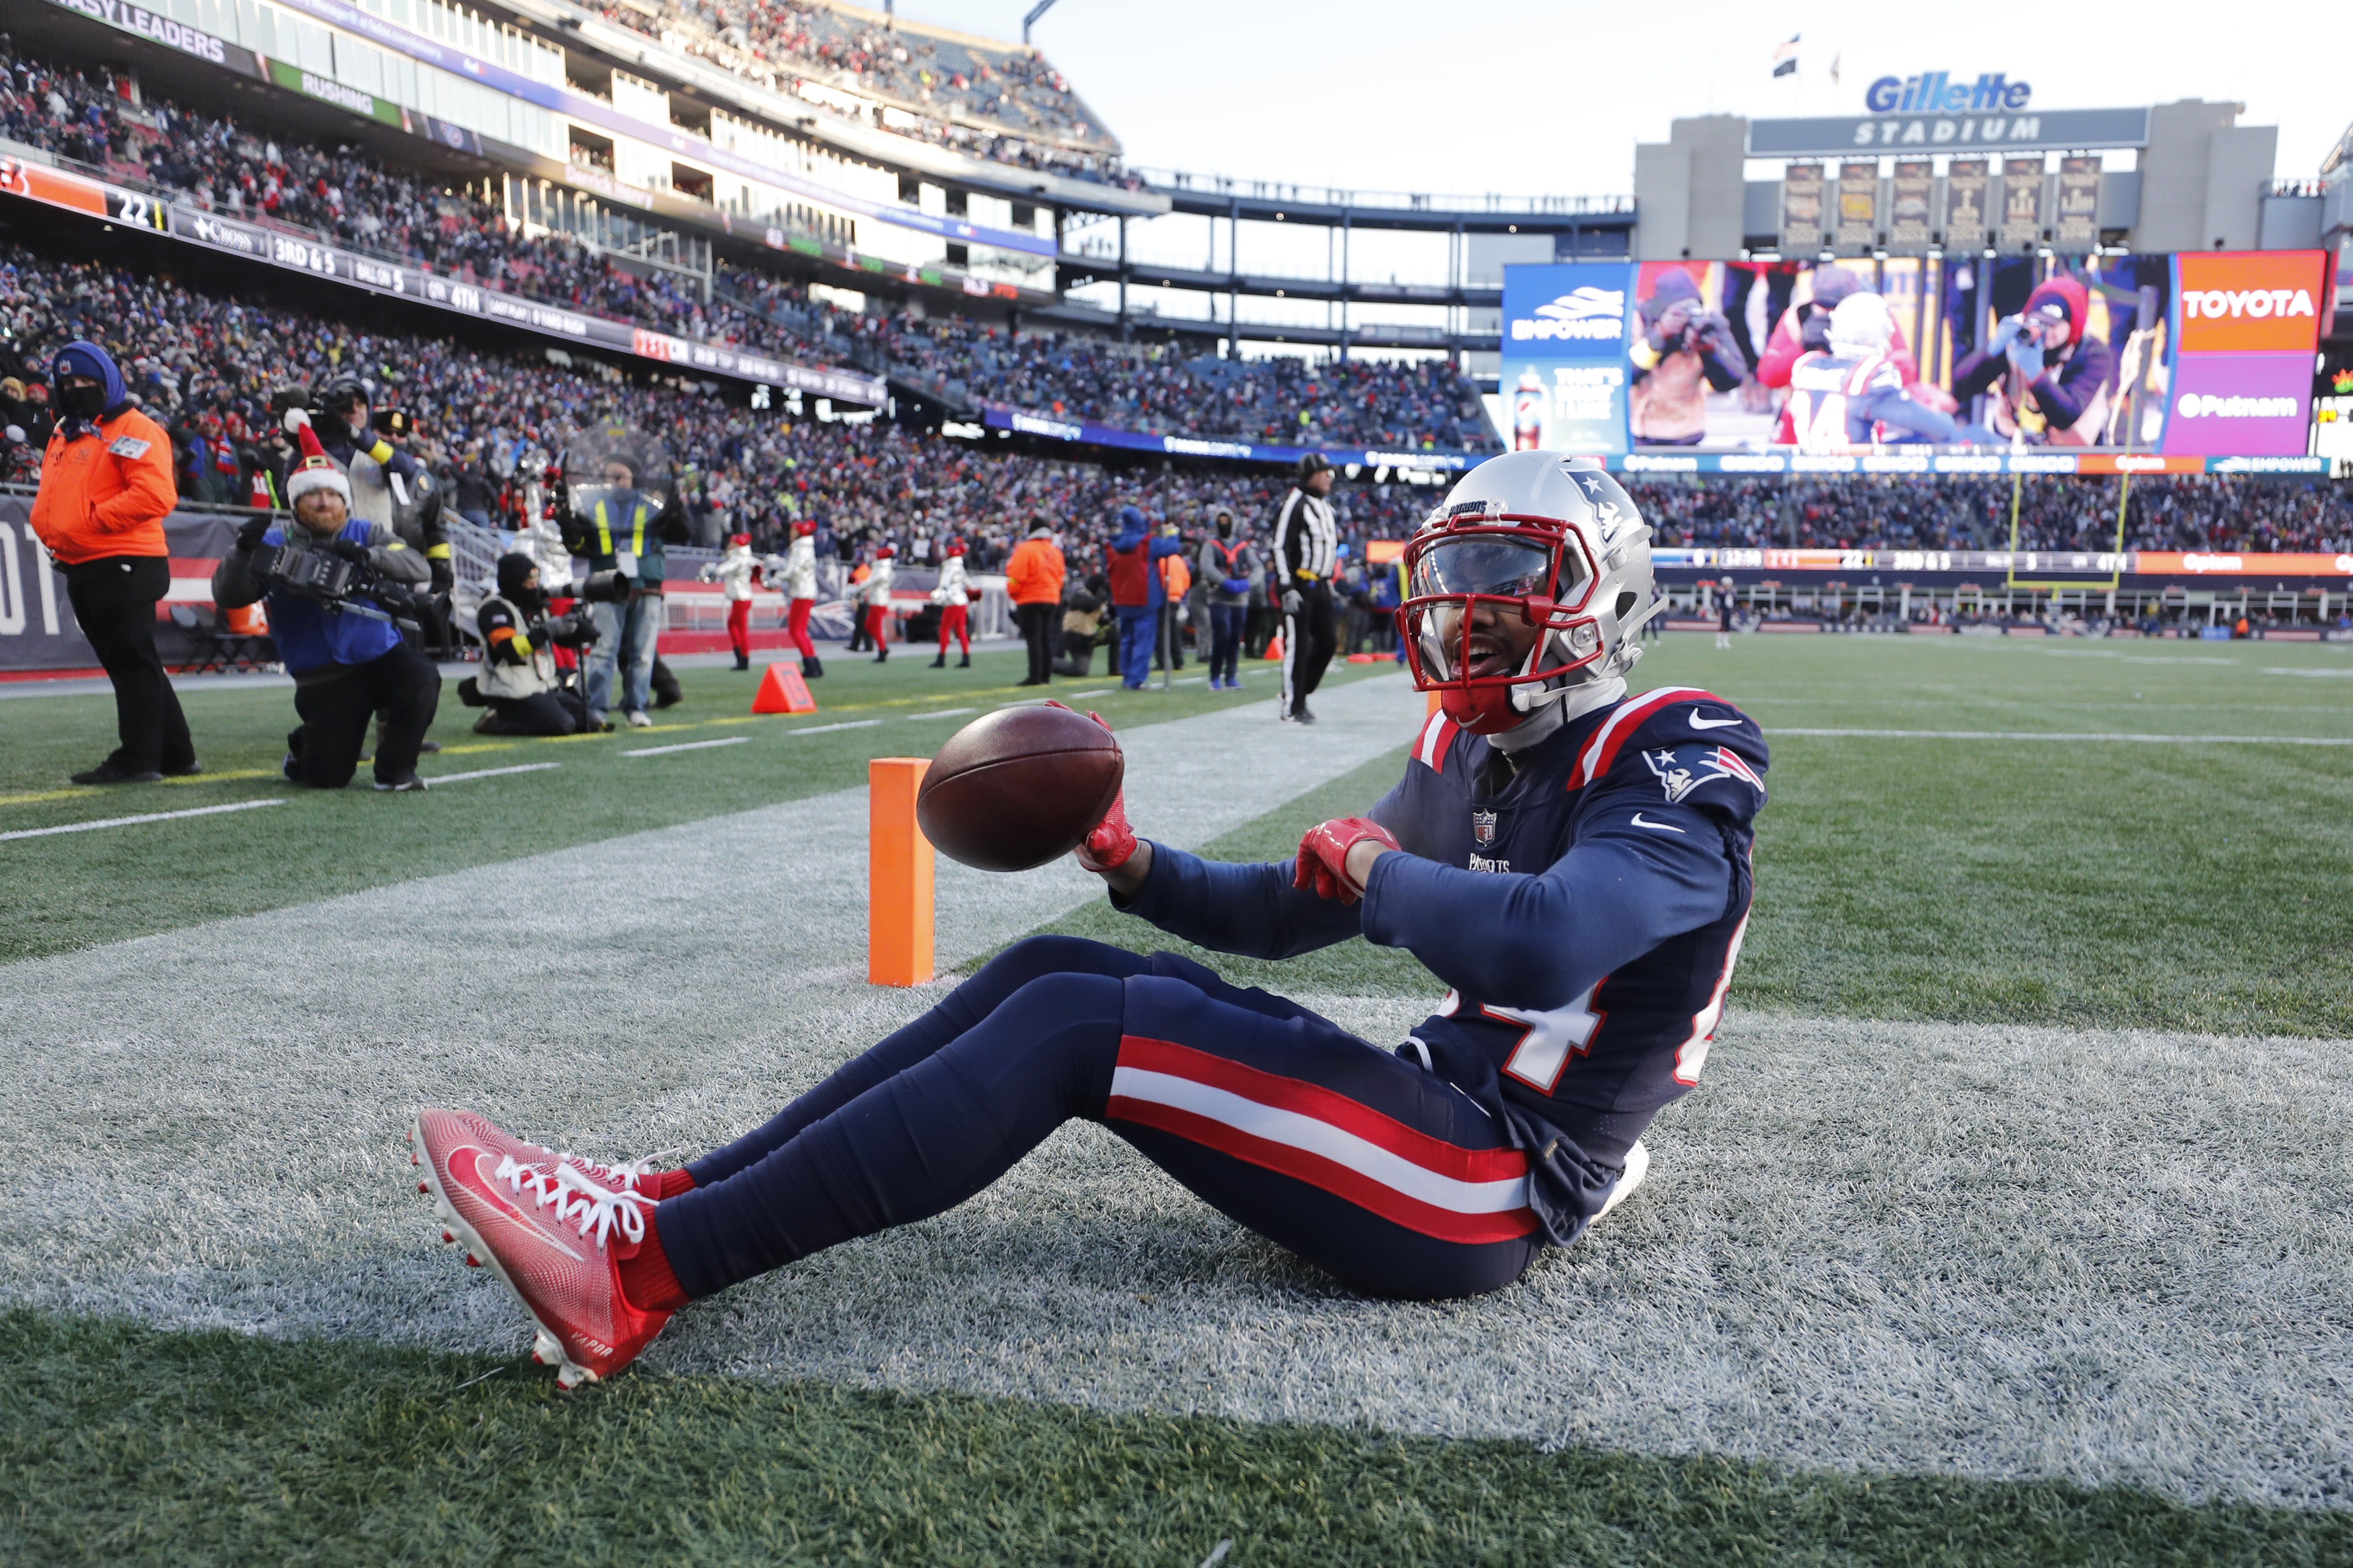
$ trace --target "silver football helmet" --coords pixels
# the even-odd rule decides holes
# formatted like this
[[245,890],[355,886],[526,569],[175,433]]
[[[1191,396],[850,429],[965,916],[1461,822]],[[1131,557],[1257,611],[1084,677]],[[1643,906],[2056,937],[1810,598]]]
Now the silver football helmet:
[[[1650,552],[1651,530],[1622,487],[1593,458],[1537,449],[1498,456],[1468,473],[1424,522],[1407,549],[1408,589],[1399,621],[1418,689],[1439,692],[1447,715],[1473,732],[1493,734],[1514,728],[1543,706],[1623,675],[1641,656],[1633,633],[1658,609]],[[1517,668],[1473,674],[1472,622],[1482,605],[1540,630]]]

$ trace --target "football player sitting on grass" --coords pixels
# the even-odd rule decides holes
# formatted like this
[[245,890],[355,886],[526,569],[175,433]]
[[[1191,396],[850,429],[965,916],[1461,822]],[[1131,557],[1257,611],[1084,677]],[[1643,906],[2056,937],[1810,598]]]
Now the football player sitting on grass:
[[1707,691],[1671,687],[1630,699],[1623,677],[1641,654],[1633,635],[1654,609],[1648,526],[1606,472],[1558,453],[1526,451],[1493,458],[1463,479],[1410,542],[1401,628],[1419,688],[1442,694],[1398,784],[1363,816],[1327,821],[1305,834],[1293,864],[1222,864],[1136,837],[1118,802],[1077,852],[1119,909],[1210,950],[1274,960],[1356,938],[1411,951],[1448,993],[1436,1012],[1394,1049],[1360,1039],[1288,999],[1232,985],[1189,959],[1050,936],[1023,941],[754,1131],[674,1171],[607,1166],[517,1140],[470,1112],[426,1110],[410,1134],[445,1234],[514,1289],[540,1328],[534,1353],[566,1387],[619,1371],[688,1303],[853,1238],[940,1214],[989,1185],[1069,1118],[1099,1121],[1216,1208],[1371,1296],[1420,1299],[1470,1296],[1511,1285],[1548,1246],[1568,1245],[1638,1186],[1650,1163],[1640,1137],[1655,1114],[1698,1082],[1749,914],[1751,825],[1765,798],[1766,743],[1753,721]]

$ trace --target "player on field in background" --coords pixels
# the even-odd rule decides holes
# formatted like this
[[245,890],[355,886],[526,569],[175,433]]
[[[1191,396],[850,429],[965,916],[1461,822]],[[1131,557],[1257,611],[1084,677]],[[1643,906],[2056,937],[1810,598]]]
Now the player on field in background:
[[522,1142],[469,1112],[427,1110],[411,1131],[423,1177],[453,1238],[519,1293],[541,1330],[533,1352],[566,1385],[619,1371],[689,1302],[849,1239],[941,1213],[987,1186],[1068,1119],[1098,1121],[1220,1211],[1372,1295],[1420,1299],[1474,1295],[1513,1283],[1549,1245],[1567,1245],[1636,1188],[1649,1164],[1642,1131],[1700,1077],[1749,914],[1751,834],[1768,755],[1758,727],[1725,700],[1690,688],[1627,695],[1639,622],[1655,610],[1647,525],[1607,473],[1556,451],[1499,456],[1467,476],[1413,540],[1402,624],[1418,686],[1441,695],[1396,786],[1364,816],[1322,823],[1282,864],[1221,864],[1135,837],[1118,802],[1078,851],[1119,910],[1217,951],[1277,960],[1356,937],[1410,951],[1448,991],[1439,1009],[1394,1050],[1372,1045],[1286,998],[1233,985],[1189,959],[1053,936],[1019,942],[913,1021],[736,1142],[672,1172],[603,1166]]
[[930,668],[944,668],[951,635],[960,639],[961,656],[957,668],[970,668],[971,641],[968,628],[970,595],[965,563],[965,545],[960,538],[948,541],[937,582],[930,596],[933,603],[941,606],[939,627],[939,652]]
[[1270,593],[1283,616],[1281,626],[1282,689],[1279,716],[1284,722],[1315,723],[1306,700],[1317,688],[1336,648],[1337,631],[1331,582],[1337,556],[1337,526],[1328,497],[1335,479],[1330,464],[1318,454],[1300,458],[1294,484],[1283,500],[1273,528]]

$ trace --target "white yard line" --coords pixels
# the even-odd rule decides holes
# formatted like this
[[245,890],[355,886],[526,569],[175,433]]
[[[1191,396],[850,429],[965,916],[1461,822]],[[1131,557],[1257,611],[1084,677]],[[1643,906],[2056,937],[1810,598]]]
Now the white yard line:
[[0,832],[0,841],[31,838],[176,819],[203,816],[280,805],[290,803],[284,798],[271,798],[158,813],[94,820],[52,826]]
[[1779,736],[2087,742],[2106,742],[2170,744],[2248,744],[2274,746],[2338,747],[2353,746],[2353,737],[2147,734],[2128,732],[2061,732],[1906,730],[1844,728],[1805,728],[1773,725],[1767,730],[1767,741]]
[[619,754],[626,756],[654,756],[748,743],[749,736],[734,736],[726,738],[666,745],[624,752]]
[[807,735],[876,727],[884,722],[881,720],[866,720],[791,729],[781,732],[787,736]]
[[968,714],[980,710],[974,707],[961,707],[906,716],[907,721],[923,721]]
[[428,787],[485,778],[518,774],[560,768],[563,763],[548,762],[515,765],[445,774],[422,775]]
[[2308,668],[2276,667],[2264,667],[2263,673],[2296,677],[2343,678],[2353,678],[2353,668]]

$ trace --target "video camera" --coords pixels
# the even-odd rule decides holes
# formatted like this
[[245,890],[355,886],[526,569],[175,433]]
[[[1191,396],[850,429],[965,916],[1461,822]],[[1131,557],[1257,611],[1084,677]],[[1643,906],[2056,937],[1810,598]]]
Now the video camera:
[[287,529],[286,542],[273,552],[261,574],[268,593],[284,593],[311,601],[332,614],[349,614],[386,622],[406,631],[419,631],[418,597],[407,585],[385,582],[367,565],[364,549],[341,540],[319,540],[296,524]]

